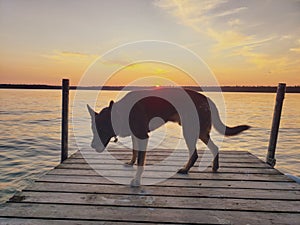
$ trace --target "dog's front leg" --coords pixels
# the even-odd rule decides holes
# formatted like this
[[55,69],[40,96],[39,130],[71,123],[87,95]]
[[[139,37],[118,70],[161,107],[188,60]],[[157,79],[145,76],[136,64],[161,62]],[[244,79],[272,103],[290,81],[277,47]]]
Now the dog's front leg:
[[147,139],[138,139],[137,141],[138,145],[137,156],[137,170],[134,178],[131,182],[131,186],[133,187],[137,187],[140,186],[141,182],[142,174],[144,170],[144,166],[145,162],[146,150],[148,141],[148,137]]
[[130,161],[126,163],[125,162],[125,166],[133,166],[135,163],[137,158],[138,152],[138,142],[137,137],[136,139],[133,135],[131,136],[132,140],[132,157]]
[[141,182],[142,174],[144,171],[144,163],[145,159],[146,151],[138,151],[137,169],[134,179],[131,181],[131,185],[132,187],[136,187],[140,186]]
[[130,161],[125,163],[125,167],[126,166],[130,167],[134,165],[136,161],[138,153],[139,152],[133,149],[132,152],[132,157]]

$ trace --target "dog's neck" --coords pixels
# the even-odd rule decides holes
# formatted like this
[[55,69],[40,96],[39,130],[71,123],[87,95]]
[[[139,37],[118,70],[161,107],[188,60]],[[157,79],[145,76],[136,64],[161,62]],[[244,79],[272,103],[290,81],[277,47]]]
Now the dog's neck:
[[127,128],[126,123],[130,122],[127,120],[129,119],[124,118],[121,112],[122,112],[121,108],[119,104],[121,103],[117,102],[115,103],[114,104],[111,113],[112,127],[113,125],[114,132],[116,136],[125,137],[130,135],[130,131]]

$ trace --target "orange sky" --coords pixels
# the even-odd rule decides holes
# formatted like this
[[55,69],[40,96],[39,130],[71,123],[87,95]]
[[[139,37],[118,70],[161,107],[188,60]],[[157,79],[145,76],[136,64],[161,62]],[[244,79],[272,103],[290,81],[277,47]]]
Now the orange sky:
[[[62,78],[67,77],[71,79],[71,84],[76,86],[95,59],[116,47],[126,43],[143,40],[161,40],[178,44],[192,51],[202,58],[215,75],[219,85],[276,85],[280,82],[284,82],[288,85],[300,85],[300,4],[299,0],[279,1],[273,0],[233,1],[215,0],[205,1],[174,1],[170,0],[154,1],[93,1],[51,1],[43,2],[35,0],[22,1],[12,0],[0,0],[0,26],[1,30],[0,39],[0,83],[55,84],[60,84]],[[171,66],[159,63],[140,63],[132,66],[124,68],[110,78],[106,85],[126,85],[130,82],[148,76],[159,76],[172,81],[181,85],[194,85],[193,80],[179,69]],[[112,65],[107,64],[99,72],[99,81],[112,75],[107,73]],[[124,55],[115,56],[114,60],[125,62],[137,53],[132,51]],[[188,66],[189,62],[175,55],[170,55],[170,58],[177,58]],[[166,54],[159,49],[155,49],[155,55]],[[90,84],[97,85],[97,80]]]

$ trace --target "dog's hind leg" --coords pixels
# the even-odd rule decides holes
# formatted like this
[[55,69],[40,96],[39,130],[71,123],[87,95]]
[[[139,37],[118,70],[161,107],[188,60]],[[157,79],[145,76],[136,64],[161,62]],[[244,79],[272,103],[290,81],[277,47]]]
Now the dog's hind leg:
[[177,173],[182,174],[187,174],[189,171],[192,166],[193,168],[194,163],[197,161],[198,157],[196,146],[197,139],[196,138],[192,138],[189,132],[183,128],[183,135],[185,139],[187,147],[188,147],[189,153],[189,159],[185,166],[177,171]]
[[210,138],[207,145],[208,147],[211,151],[214,157],[212,168],[213,173],[214,172],[218,172],[217,171],[219,168],[219,153],[218,148]]
[[197,151],[195,148],[187,163],[184,167],[178,170],[177,173],[182,174],[187,174],[192,166],[193,166],[196,161],[197,161],[198,157]]
[[209,135],[204,136],[206,137],[200,137],[200,138],[208,147],[213,155],[214,158],[213,162],[212,169],[213,172],[217,172],[217,171],[219,168],[219,150],[217,146],[216,146],[212,140]]

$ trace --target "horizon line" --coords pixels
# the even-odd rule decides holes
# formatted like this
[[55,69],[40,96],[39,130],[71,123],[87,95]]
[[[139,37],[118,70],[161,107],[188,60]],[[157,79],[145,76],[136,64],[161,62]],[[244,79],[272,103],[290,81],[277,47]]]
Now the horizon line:
[[[232,86],[227,85],[221,86],[201,86],[187,85],[183,85],[178,87],[187,88],[197,91],[203,91],[204,88],[206,92],[246,92],[269,93],[276,93],[277,89],[277,86],[248,86],[244,85],[238,86],[240,85]],[[171,85],[167,86],[165,85],[157,86],[155,85],[151,86],[124,86],[120,85],[92,86],[82,86],[70,85],[69,88],[71,90],[96,90],[119,91],[124,91],[124,88],[126,87],[125,91],[129,91],[145,89],[153,88],[176,87]],[[39,89],[58,90],[62,90],[62,85],[57,85],[35,84],[0,84],[0,89]],[[300,85],[294,86],[286,86],[286,93],[300,93]]]
[[[195,85],[158,85],[160,87],[205,87],[277,87],[277,85],[218,85],[220,86],[212,85],[205,85],[201,86]],[[55,84],[44,84],[26,83],[0,83],[0,86],[43,86],[56,87],[60,87],[63,85]],[[157,87],[157,85],[130,85],[131,86],[123,85],[103,85],[105,86],[97,85],[90,85],[82,86],[74,85],[70,85],[70,87],[127,87]],[[298,86],[298,84],[296,85],[288,85],[285,87],[300,87],[300,83]],[[282,83],[284,82],[279,82]]]

